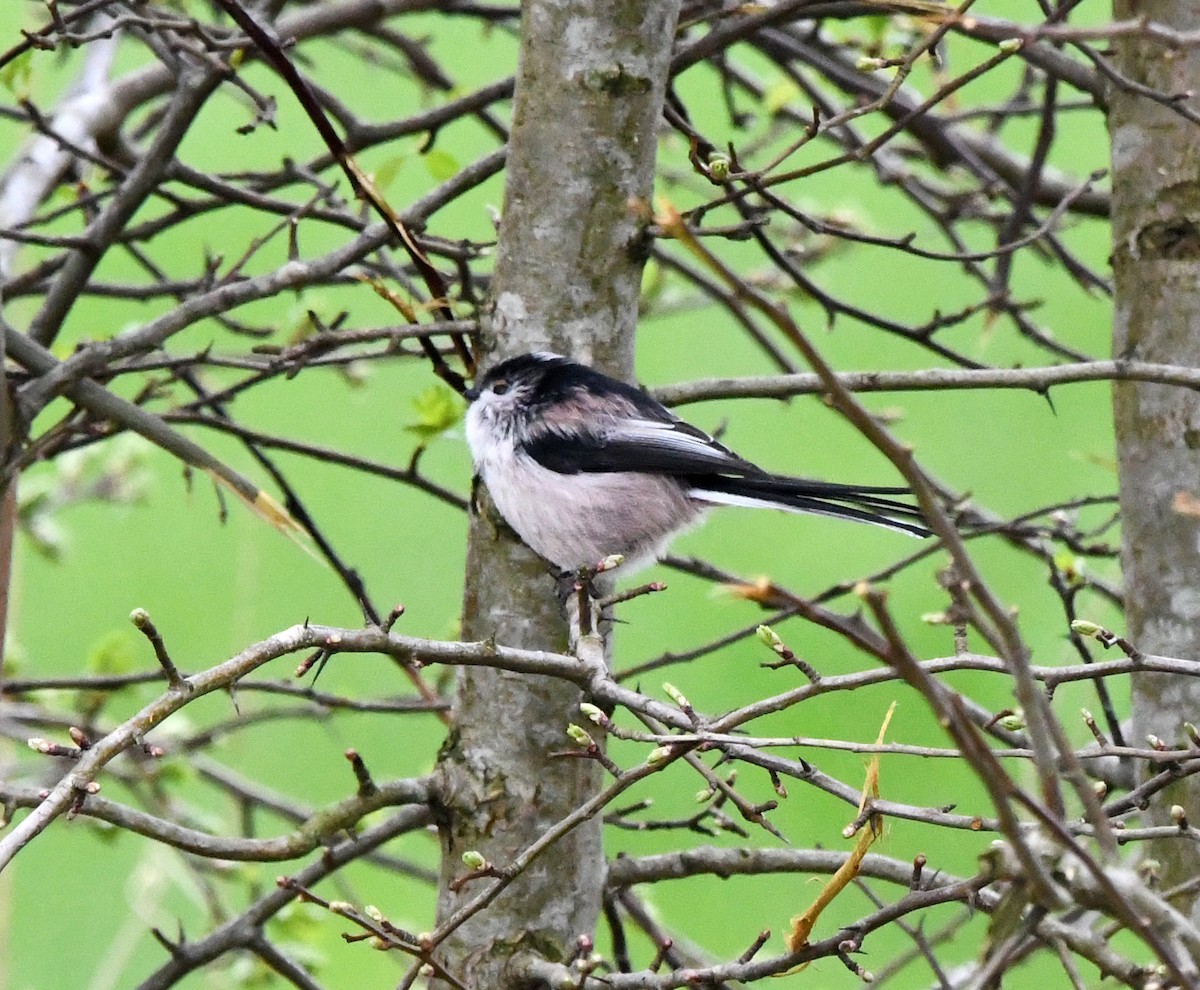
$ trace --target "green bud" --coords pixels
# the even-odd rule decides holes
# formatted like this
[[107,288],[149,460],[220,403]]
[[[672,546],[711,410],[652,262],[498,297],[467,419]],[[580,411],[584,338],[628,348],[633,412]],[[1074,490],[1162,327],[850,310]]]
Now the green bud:
[[888,63],[882,58],[864,56],[858,59],[856,65],[860,71],[872,71],[884,68]]
[[688,709],[691,707],[687,698],[679,689],[669,682],[664,682],[663,687],[665,693],[682,709]]
[[594,744],[592,739],[585,729],[571,722],[567,727],[566,732],[569,737],[577,744],[581,746],[590,746]]
[[606,714],[597,706],[591,703],[584,702],[579,705],[582,714],[591,721],[598,725],[604,725],[608,720]]
[[463,863],[468,869],[475,870],[481,870],[486,866],[487,862],[484,856],[476,850],[467,850],[462,854],[461,859]]
[[648,755],[646,759],[647,763],[653,766],[661,764],[667,761],[672,755],[672,748],[669,746],[660,746],[652,750]]
[[1103,628],[1095,623],[1087,620],[1077,619],[1072,621],[1070,626],[1071,630],[1081,636],[1096,638]]
[[768,625],[759,625],[756,630],[756,634],[759,640],[765,645],[772,649],[783,646],[783,641]]
[[1069,586],[1077,586],[1085,583],[1086,560],[1064,550],[1054,555],[1053,563]]
[[998,43],[998,48],[1002,53],[1011,54],[1018,52],[1023,46],[1023,41],[1019,38],[1008,38]]
[[729,177],[731,169],[731,163],[728,157],[718,153],[710,156],[708,163],[709,173],[712,178],[717,181],[726,181]]
[[1020,731],[1026,728],[1026,722],[1024,718],[1023,712],[1018,711],[1000,718],[999,723],[1006,730],[1015,732]]

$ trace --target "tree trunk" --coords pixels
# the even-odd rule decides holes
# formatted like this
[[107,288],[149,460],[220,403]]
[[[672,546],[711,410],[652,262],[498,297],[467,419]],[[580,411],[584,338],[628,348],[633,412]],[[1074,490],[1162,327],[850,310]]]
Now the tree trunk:
[[[1114,87],[1110,115],[1113,173],[1113,261],[1115,281],[1114,355],[1200,368],[1200,127],[1160,103]],[[1165,385],[1118,383],[1113,387],[1119,464],[1125,589],[1130,639],[1143,651],[1193,659],[1200,658],[1200,410],[1200,393]],[[1182,722],[1200,720],[1200,680],[1146,673],[1134,678],[1134,745],[1141,745],[1149,733],[1186,746]],[[1118,39],[1117,69],[1160,94],[1193,92],[1200,81],[1200,49],[1168,49],[1159,43],[1130,37]],[[1200,5],[1172,0],[1116,0],[1115,19],[1145,18],[1184,33],[1200,30]],[[1174,883],[1200,872],[1200,858],[1193,844],[1167,840],[1153,851],[1164,867],[1164,883]],[[1164,823],[1171,804],[1181,804],[1193,815],[1200,815],[1200,780],[1192,777],[1161,793],[1151,813]],[[1189,97],[1183,105],[1196,110],[1200,102]]]
[[[642,257],[641,224],[629,204],[651,197],[656,141],[678,7],[676,0],[537,0],[523,4],[521,54],[489,324],[485,338],[485,363],[526,351],[551,348],[627,378],[631,373]],[[570,748],[565,726],[578,718],[579,691],[554,680],[469,667],[459,672],[454,714],[456,728],[441,757],[445,807],[441,830],[443,857],[438,919],[441,923],[493,881],[480,880],[455,893],[448,883],[464,872],[462,852],[473,849],[501,868],[599,789],[599,768],[585,760],[551,758],[551,753]],[[457,929],[439,952],[449,971],[476,987],[506,988],[505,964],[517,950],[532,950],[554,961],[569,957],[581,935],[593,935],[605,872],[599,820],[592,820],[555,845],[488,908]],[[566,649],[566,627],[546,565],[485,511],[471,523],[462,636],[527,648]]]

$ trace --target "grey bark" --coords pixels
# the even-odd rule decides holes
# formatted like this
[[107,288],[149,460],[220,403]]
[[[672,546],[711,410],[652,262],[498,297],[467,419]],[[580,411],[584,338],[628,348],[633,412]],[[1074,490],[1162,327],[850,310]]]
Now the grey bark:
[[[486,363],[529,350],[550,349],[584,360],[619,376],[630,377],[642,262],[641,223],[630,202],[649,201],[652,191],[656,142],[678,8],[677,0],[536,0],[523,5],[521,50],[497,260],[484,347]],[[442,923],[490,881],[479,881],[456,893],[448,883],[463,872],[462,852],[474,849],[500,868],[593,794],[600,784],[599,768],[585,760],[553,759],[550,754],[571,747],[564,728],[579,719],[577,689],[550,679],[477,668],[459,671],[454,712],[455,728],[440,761],[445,803],[441,830],[443,859],[438,915]],[[599,820],[591,820],[554,845],[491,906],[455,931],[439,951],[445,966],[472,986],[499,988],[512,985],[504,966],[515,952],[529,949],[555,961],[570,956],[580,936],[593,934],[605,872]],[[471,526],[463,616],[463,637],[531,648],[564,649],[566,628],[546,564],[516,540],[485,508]]]
[[[1110,119],[1113,172],[1113,262],[1115,278],[1114,356],[1200,367],[1200,129],[1160,103],[1117,89],[1112,95]],[[1200,394],[1194,390],[1148,383],[1118,382],[1114,386],[1128,627],[1131,641],[1147,652],[1190,658],[1200,657],[1200,516],[1193,510],[1200,496]],[[1152,732],[1172,744],[1183,739],[1182,722],[1200,720],[1200,684],[1193,678],[1144,673],[1133,680],[1134,746]],[[1194,93],[1200,80],[1200,49],[1172,50],[1131,36],[1118,41],[1117,67],[1127,76],[1164,94]],[[1181,31],[1200,30],[1200,5],[1172,0],[1116,0],[1113,13],[1116,19],[1144,18]],[[1200,870],[1200,858],[1194,845],[1167,841],[1154,850],[1171,884],[1193,876]],[[1151,812],[1163,824],[1171,804],[1180,803],[1192,814],[1200,814],[1200,781],[1194,777],[1163,792]],[[1200,105],[1195,97],[1187,98],[1193,110]]]

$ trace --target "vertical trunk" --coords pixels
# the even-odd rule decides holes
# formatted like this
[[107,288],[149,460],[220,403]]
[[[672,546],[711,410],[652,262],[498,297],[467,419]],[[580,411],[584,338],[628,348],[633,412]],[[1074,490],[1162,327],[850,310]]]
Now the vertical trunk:
[[[677,12],[677,0],[532,0],[523,5],[521,54],[485,362],[540,348],[560,351],[627,377],[631,372],[640,274],[639,223],[630,209],[630,199],[649,200],[652,190],[655,148]],[[479,882],[454,893],[447,884],[463,871],[462,852],[475,849],[500,868],[596,791],[600,782],[598,768],[582,760],[551,760],[549,753],[569,747],[564,728],[578,717],[579,692],[556,681],[478,668],[460,672],[455,705],[455,731],[441,758],[445,804],[439,920],[444,920],[481,889]],[[442,947],[444,964],[473,987],[505,988],[505,961],[520,948],[555,959],[569,955],[579,936],[593,934],[605,872],[599,821],[594,819],[563,839],[486,910],[459,928]],[[566,632],[546,565],[491,520],[473,520],[467,566],[463,634],[468,640],[492,637],[505,645],[560,650],[566,647]]]
[[[1116,294],[1113,348],[1115,356],[1200,367],[1200,128],[1163,104],[1114,88],[1110,118],[1113,170],[1113,260]],[[1128,625],[1131,639],[1144,651],[1200,659],[1200,455],[1200,393],[1161,385],[1121,383],[1114,387]],[[1183,741],[1181,723],[1200,718],[1200,681],[1159,675],[1144,675],[1134,678],[1134,746],[1152,732],[1171,743]],[[1175,49],[1133,38],[1120,38],[1116,67],[1129,77],[1161,94],[1194,92],[1200,82],[1200,49]],[[1200,30],[1200,4],[1163,0],[1115,0],[1116,20],[1144,18],[1185,33]],[[1154,851],[1171,883],[1196,875],[1200,867],[1196,849],[1187,843],[1167,842]],[[1162,822],[1170,804],[1179,803],[1195,815],[1200,807],[1200,780],[1191,777],[1160,796],[1152,813]],[[1196,110],[1200,101],[1188,97],[1185,105]]]

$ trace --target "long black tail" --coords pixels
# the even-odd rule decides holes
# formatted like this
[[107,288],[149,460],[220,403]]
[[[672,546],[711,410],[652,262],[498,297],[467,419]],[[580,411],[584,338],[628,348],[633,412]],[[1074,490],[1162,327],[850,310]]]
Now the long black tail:
[[692,497],[720,504],[761,506],[845,518],[889,528],[920,537],[932,536],[930,529],[915,521],[923,518],[917,507],[886,496],[910,494],[907,488],[844,485],[783,476],[766,475],[758,477],[707,476],[693,479]]

